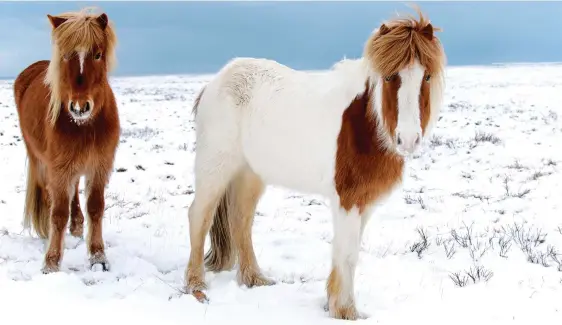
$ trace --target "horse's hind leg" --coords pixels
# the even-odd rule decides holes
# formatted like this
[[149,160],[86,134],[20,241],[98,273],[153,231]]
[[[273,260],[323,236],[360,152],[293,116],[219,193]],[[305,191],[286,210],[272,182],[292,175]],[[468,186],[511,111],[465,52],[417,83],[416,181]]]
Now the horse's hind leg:
[[237,276],[238,282],[249,287],[258,286],[271,285],[275,282],[263,276],[257,263],[252,241],[252,228],[256,207],[265,189],[265,185],[259,176],[253,172],[250,168],[244,168],[237,176],[232,184],[231,193],[231,202],[232,213],[230,217],[230,221],[232,225],[232,233],[238,254],[239,268]]
[[79,180],[76,182],[74,194],[71,204],[70,221],[70,232],[73,237],[83,238],[83,232],[84,216],[81,210],[79,199]]
[[199,149],[196,155],[196,187],[194,199],[189,209],[189,225],[191,249],[189,260],[185,275],[187,291],[192,294],[201,302],[208,300],[203,292],[206,288],[204,277],[204,243],[213,221],[214,213],[229,184],[241,165],[236,156],[217,150],[210,152],[209,148],[215,148],[206,146],[201,140],[198,144]]

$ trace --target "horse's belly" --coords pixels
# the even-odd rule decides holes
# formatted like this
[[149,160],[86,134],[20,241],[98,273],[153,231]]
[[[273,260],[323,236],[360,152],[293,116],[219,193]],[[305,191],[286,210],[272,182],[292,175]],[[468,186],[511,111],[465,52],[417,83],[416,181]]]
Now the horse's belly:
[[242,128],[242,146],[246,160],[250,166],[267,184],[285,187],[298,191],[326,195],[332,195],[334,190],[335,157],[337,134],[331,130],[318,128],[323,122],[316,120],[316,127],[312,127],[303,121],[292,121],[288,123],[271,116],[259,118],[255,117]]
[[273,147],[261,147],[250,143],[246,148],[246,159],[253,170],[268,184],[286,187],[298,191],[320,194],[326,194],[330,193],[333,186],[334,173],[323,166],[312,163],[311,157],[292,155],[281,150],[277,150]]

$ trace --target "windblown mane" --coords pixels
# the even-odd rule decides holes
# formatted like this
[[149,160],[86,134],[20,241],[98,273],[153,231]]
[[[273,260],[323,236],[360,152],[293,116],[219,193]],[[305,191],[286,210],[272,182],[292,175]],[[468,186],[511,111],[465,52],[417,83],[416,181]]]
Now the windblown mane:
[[368,59],[373,69],[382,76],[389,76],[394,74],[413,63],[415,59],[419,60],[420,64],[424,66],[432,76],[432,79],[441,79],[445,64],[445,55],[441,44],[438,38],[433,36],[433,31],[440,31],[439,28],[429,27],[431,35],[428,39],[427,30],[430,23],[419,9],[415,8],[419,16],[419,19],[409,16],[388,21],[378,30],[374,33],[366,43],[364,50],[364,57]]
[[46,85],[50,87],[49,118],[51,123],[54,124],[59,116],[61,108],[60,88],[59,67],[64,55],[71,53],[77,49],[91,50],[95,45],[104,46],[107,67],[105,68],[110,72],[115,66],[116,62],[115,47],[117,43],[117,39],[110,20],[104,30],[95,19],[100,15],[93,12],[93,8],[85,8],[78,12],[68,12],[57,15],[57,17],[68,18],[65,22],[52,31],[52,57],[44,81]]

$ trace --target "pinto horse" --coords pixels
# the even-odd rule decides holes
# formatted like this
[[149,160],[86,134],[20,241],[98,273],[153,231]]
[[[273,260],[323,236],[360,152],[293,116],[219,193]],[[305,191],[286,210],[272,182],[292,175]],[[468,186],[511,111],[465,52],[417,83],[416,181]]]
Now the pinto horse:
[[104,211],[104,192],[112,171],[114,159],[120,135],[120,125],[115,97],[109,84],[107,75],[115,63],[116,36],[106,14],[96,14],[83,10],[78,12],[66,13],[56,16],[47,15],[52,27],[52,38],[53,44],[51,60],[38,61],[24,69],[17,77],[14,84],[14,95],[28,158],[26,197],[24,211],[24,226],[29,229],[31,224],[40,237],[50,239],[44,260],[43,273],[55,272],[59,270],[63,252],[64,233],[70,215],[70,234],[82,238],[84,218],[80,207],[78,186],[81,176],[86,176],[86,187],[88,226],[87,244],[91,265],[100,264],[104,270],[108,270],[109,264],[105,255],[102,233],[102,219]]
[[[397,18],[382,24],[367,40],[362,58],[338,62],[331,71],[316,73],[297,71],[271,60],[251,58],[238,58],[231,61],[201,91],[194,102],[197,144],[195,163],[195,198],[189,209],[191,251],[185,275],[186,290],[202,302],[208,300],[205,293],[204,262],[210,271],[230,270],[238,259],[237,281],[249,287],[274,284],[260,272],[253,248],[251,230],[257,203],[268,184],[325,196],[331,203],[334,231],[331,272],[327,281],[327,309],[331,317],[352,320],[362,317],[355,307],[354,278],[363,230],[376,204],[389,195],[402,180],[405,160],[418,149],[423,138],[428,136],[439,114],[444,84],[445,53],[432,25],[418,10],[420,17]],[[210,230],[211,248],[204,258],[204,240]]]

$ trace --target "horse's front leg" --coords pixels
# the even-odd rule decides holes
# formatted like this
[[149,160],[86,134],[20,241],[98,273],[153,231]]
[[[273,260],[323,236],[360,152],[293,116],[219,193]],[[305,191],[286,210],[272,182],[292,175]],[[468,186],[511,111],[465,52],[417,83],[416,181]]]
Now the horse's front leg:
[[44,264],[42,271],[45,274],[59,271],[60,264],[64,250],[64,235],[69,216],[69,204],[72,188],[69,177],[65,171],[51,171],[49,179],[52,180],[48,185],[48,190],[51,201],[50,221],[49,242],[48,250],[45,255]]
[[86,181],[86,188],[88,223],[89,228],[88,230],[87,245],[89,254],[90,264],[92,267],[96,264],[101,264],[103,271],[109,271],[109,264],[105,254],[102,232],[102,222],[105,206],[104,193],[105,195],[105,186],[107,182],[107,173],[102,171],[100,172],[94,172],[88,175]]
[[355,306],[354,291],[354,278],[360,247],[362,228],[362,217],[357,208],[354,208],[348,211],[340,207],[335,207],[333,214],[334,237],[332,245],[332,270],[328,280],[327,286],[328,304],[329,315],[337,319],[357,320],[360,316]]

